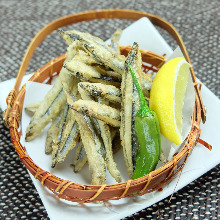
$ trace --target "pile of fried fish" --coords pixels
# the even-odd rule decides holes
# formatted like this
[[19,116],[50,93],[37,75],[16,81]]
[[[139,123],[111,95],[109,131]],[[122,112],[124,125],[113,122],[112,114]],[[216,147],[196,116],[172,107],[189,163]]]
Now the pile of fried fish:
[[151,76],[144,73],[142,67],[142,59],[138,44],[134,43],[127,57],[120,54],[119,40],[121,34],[121,30],[117,30],[113,35],[111,39],[111,45],[107,45],[103,40],[90,34],[72,30],[68,31],[58,30],[68,45],[65,62],[53,86],[41,102],[34,103],[26,107],[26,110],[34,113],[32,118],[26,130],[26,141],[30,141],[40,134],[47,124],[52,121],[50,128],[48,129],[45,147],[45,153],[48,154],[52,153],[52,158],[51,165],[53,168],[64,160],[67,155],[72,149],[76,148],[73,162],[74,172],[79,172],[86,163],[88,163],[92,181],[91,184],[96,185],[104,184],[106,179],[106,167],[114,179],[118,182],[122,181],[121,175],[114,160],[113,156],[122,146],[123,150],[124,158],[129,178],[132,178],[138,147],[134,119],[139,107],[138,93],[134,84],[126,61],[129,61],[135,71],[138,81],[147,100],[152,82]]

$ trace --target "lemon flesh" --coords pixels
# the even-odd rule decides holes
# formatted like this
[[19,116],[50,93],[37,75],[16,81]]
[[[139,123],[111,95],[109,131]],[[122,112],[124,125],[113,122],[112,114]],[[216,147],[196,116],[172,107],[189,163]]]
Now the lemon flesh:
[[154,80],[152,86],[150,94],[150,101],[149,105],[152,110],[154,110],[158,117],[159,122],[161,131],[164,137],[178,145],[182,143],[182,138],[181,134],[182,128],[182,111],[184,99],[188,81],[189,71],[190,64],[186,62],[185,58],[181,57],[177,57],[169,61],[163,65],[156,75]]

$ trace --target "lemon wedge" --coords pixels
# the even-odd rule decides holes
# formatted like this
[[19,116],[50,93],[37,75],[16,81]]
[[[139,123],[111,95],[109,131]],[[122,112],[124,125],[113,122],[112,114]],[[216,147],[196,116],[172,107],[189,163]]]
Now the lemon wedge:
[[163,65],[156,75],[154,80],[152,86],[150,94],[150,100],[149,107],[156,112],[159,121],[161,132],[167,139],[173,142],[177,145],[181,144],[183,140],[181,135],[182,127],[182,117],[183,119],[182,112],[183,104],[188,80],[190,64],[182,57],[176,57]]

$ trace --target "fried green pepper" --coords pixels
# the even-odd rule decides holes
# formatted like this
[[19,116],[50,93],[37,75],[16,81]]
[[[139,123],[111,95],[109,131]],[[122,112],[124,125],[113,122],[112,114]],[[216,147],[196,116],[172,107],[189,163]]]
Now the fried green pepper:
[[139,145],[139,149],[138,153],[136,157],[136,164],[134,172],[132,179],[136,179],[148,174],[155,169],[160,157],[161,149],[161,142],[159,122],[156,113],[148,107],[144,96],[138,82],[134,71],[131,65],[128,63],[133,80],[138,92],[139,97],[140,107],[135,117],[135,125],[137,137]]

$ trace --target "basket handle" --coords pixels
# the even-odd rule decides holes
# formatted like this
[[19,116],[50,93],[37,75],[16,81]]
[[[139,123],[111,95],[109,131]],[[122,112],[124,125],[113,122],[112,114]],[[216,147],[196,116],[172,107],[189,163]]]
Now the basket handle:
[[[186,60],[191,64],[191,62],[184,44],[179,34],[175,28],[167,21],[159,17],[149,13],[131,10],[119,9],[102,9],[104,10],[91,11],[83,12],[75,14],[68,15],[60,18],[50,23],[40,30],[36,36],[32,40],[26,52],[17,75],[16,80],[14,87],[6,98],[7,106],[6,110],[4,111],[3,118],[5,125],[9,128],[10,120],[10,113],[14,105],[14,102],[18,93],[21,82],[24,75],[28,66],[30,60],[35,50],[42,41],[53,31],[61,27],[69,25],[75,23],[83,21],[88,21],[96,19],[128,19],[137,20],[143,17],[147,17],[153,24],[158,26],[166,30],[176,41],[180,47],[184,55]],[[190,69],[193,81],[195,86],[195,90],[198,96],[201,108],[202,118],[204,124],[206,119],[206,114],[204,106],[201,97],[200,90],[197,83],[193,68],[191,67]]]

